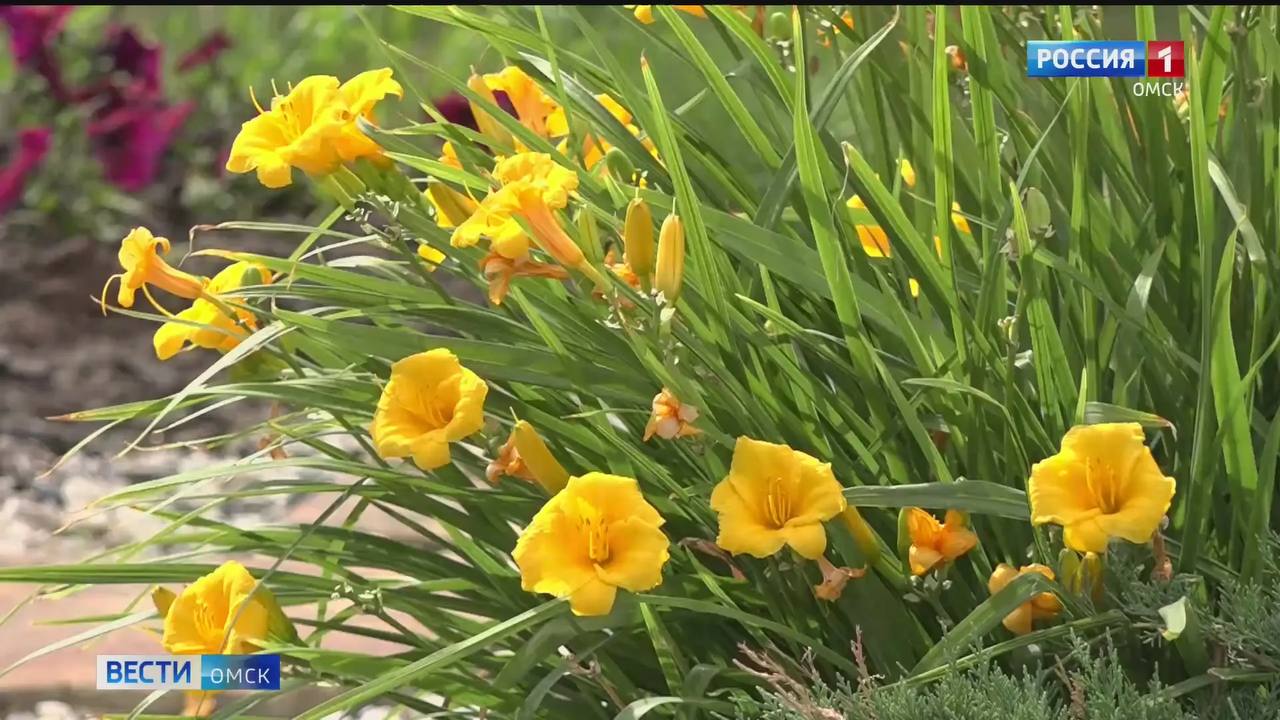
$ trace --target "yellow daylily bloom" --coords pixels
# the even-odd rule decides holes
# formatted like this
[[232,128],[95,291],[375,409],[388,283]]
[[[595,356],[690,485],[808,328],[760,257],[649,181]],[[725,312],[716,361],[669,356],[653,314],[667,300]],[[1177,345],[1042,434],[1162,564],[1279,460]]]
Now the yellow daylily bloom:
[[[167,238],[155,236],[145,227],[135,227],[122,241],[117,258],[125,272],[108,278],[107,285],[115,278],[120,280],[117,296],[119,306],[129,308],[133,306],[136,293],[140,289],[146,294],[146,285],[152,285],[180,297],[191,299],[198,298],[203,292],[207,280],[182,271],[169,265],[163,258],[171,249],[171,243]],[[107,291],[104,285],[103,298]]]
[[342,164],[336,148],[335,138],[352,119],[349,109],[338,100],[339,82],[334,76],[310,76],[301,81],[285,96],[272,97],[270,110],[259,109],[259,115],[245,122],[233,143],[226,167],[228,171],[238,173],[256,171],[259,181],[268,188],[283,188],[292,182],[292,167],[315,176],[328,175]]
[[449,445],[479,431],[484,424],[484,403],[489,387],[478,375],[463,366],[449,349],[438,348],[401,359],[392,365],[390,378],[383,390],[374,415],[371,432],[376,451],[383,459],[410,457],[421,470],[431,470],[450,463]]
[[165,361],[190,346],[226,352],[236,347],[253,330],[258,329],[256,316],[248,310],[226,306],[225,300],[231,299],[233,293],[246,285],[271,283],[271,272],[263,265],[247,262],[236,262],[221,271],[208,283],[205,294],[160,327],[153,337],[153,347],[158,359]]
[[843,512],[847,506],[840,486],[829,465],[788,446],[739,437],[736,444],[729,473],[715,488],[711,497],[711,506],[719,515],[719,534],[715,543],[733,554],[745,553],[761,558],[773,555],[787,545],[803,557],[813,560],[821,557],[826,547],[826,534],[822,523]]
[[[516,228],[521,228],[517,216],[532,229],[535,242],[565,268],[578,268],[589,274],[595,273],[580,248],[564,231],[553,213],[566,206],[579,181],[577,173],[559,165],[545,153],[520,153],[500,160],[492,173],[501,186],[485,198],[470,219],[456,228],[451,241],[455,246],[473,245],[482,236],[489,236],[495,252],[509,259],[522,259],[525,253],[516,253],[520,248],[515,238]],[[519,237],[525,237],[521,229]]]
[[917,180],[916,172],[909,160],[902,158],[899,162],[899,172],[907,188],[914,188]]
[[975,533],[968,528],[963,514],[954,510],[948,510],[945,517],[945,523],[941,523],[930,513],[920,508],[912,508],[908,510],[907,525],[911,541],[908,558],[911,571],[914,575],[921,576],[938,566],[952,562],[975,547],[978,539]]
[[569,479],[567,485],[543,506],[520,536],[512,555],[520,571],[524,590],[569,599],[573,613],[582,616],[606,615],[611,611],[619,588],[635,592],[652,589],[661,583],[663,567],[669,558],[669,541],[661,530],[664,520],[644,498],[636,481],[632,478],[594,472]]
[[1064,542],[1068,547],[1081,552],[1105,553],[1109,539],[1117,537],[1136,543],[1146,543],[1157,530],[1175,495],[1175,480],[1163,474],[1147,446],[1141,425],[1134,423],[1109,423],[1073,427],[1066,433],[1059,453],[1034,465],[1028,484],[1033,524],[1055,523],[1064,526]]
[[296,168],[313,176],[322,177],[338,169],[344,163],[365,157],[383,163],[385,159],[379,146],[359,130],[357,117],[372,121],[374,106],[387,95],[403,96],[403,89],[391,76],[392,70],[385,68],[364,72],[343,84],[334,76],[309,76],[294,86],[286,96],[273,96],[269,111],[258,107],[259,115],[245,122],[233,143],[226,167],[229,172],[244,173],[256,170],[260,183],[269,188],[285,187],[292,182],[292,169]]
[[655,435],[668,440],[700,434],[700,430],[692,426],[699,416],[699,412],[694,406],[683,403],[667,388],[663,388],[653,399],[651,416],[645,428],[643,441],[647,441]]
[[507,66],[499,72],[484,75],[485,83],[491,91],[501,91],[506,93],[521,123],[534,132],[544,137],[548,137],[547,118],[560,107],[527,73],[515,66]]
[[343,161],[350,162],[363,158],[369,158],[381,164],[389,164],[379,145],[360,130],[355,118],[362,118],[371,123],[375,120],[373,112],[376,105],[389,94],[403,99],[404,93],[402,86],[392,78],[393,72],[389,67],[362,72],[344,83],[338,88],[338,100],[346,106],[350,119],[342,128],[336,139],[336,150]]
[[[1011,632],[1017,635],[1024,635],[1032,631],[1033,620],[1053,618],[1061,612],[1063,606],[1057,596],[1050,592],[1043,592],[1037,594],[1004,617],[1003,624]],[[1008,564],[1002,563],[993,572],[988,583],[989,591],[993,596],[1021,575],[1037,572],[1052,581],[1055,577],[1053,571],[1047,566],[1040,564],[1028,565],[1016,570]]]
[[[643,24],[652,24],[655,20],[653,14],[653,5],[625,5],[624,8],[633,10],[635,18]],[[672,5],[674,9],[699,17],[703,18],[707,17],[705,9],[702,5]]]
[[203,654],[247,654],[256,652],[270,632],[273,612],[279,608],[272,596],[264,587],[255,591],[258,583],[243,565],[235,561],[228,561],[209,574],[195,581],[169,602],[164,615],[163,646],[168,653],[178,655]]

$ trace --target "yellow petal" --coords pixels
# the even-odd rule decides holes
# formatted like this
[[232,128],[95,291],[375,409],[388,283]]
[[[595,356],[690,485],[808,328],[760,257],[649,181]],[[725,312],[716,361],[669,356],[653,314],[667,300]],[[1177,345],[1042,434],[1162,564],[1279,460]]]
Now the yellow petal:
[[908,557],[910,569],[914,575],[921,576],[925,574],[934,567],[944,560],[943,554],[931,548],[912,545],[909,550],[909,555]]
[[779,530],[765,526],[758,520],[755,509],[746,503],[734,484],[727,478],[717,485],[711,496],[711,508],[718,513],[719,531],[716,542],[719,547],[733,554],[748,554],[758,558],[768,557],[778,552],[787,542],[786,536]]
[[1099,518],[1091,517],[1064,526],[1064,544],[1068,547],[1079,552],[1092,552],[1102,554],[1106,552],[1109,538],[1108,534],[1099,523]]
[[374,106],[389,94],[403,98],[404,92],[400,84],[392,78],[393,72],[390,68],[381,68],[360,73],[342,84],[339,90],[340,97],[347,105],[353,115],[365,117],[371,119]]
[[612,609],[616,596],[616,588],[599,579],[593,579],[570,595],[570,601],[572,612],[578,616],[598,616],[608,614]]
[[806,524],[790,525],[781,529],[788,545],[798,554],[810,560],[816,560],[824,554],[826,547],[826,536],[824,526],[819,522]]
[[938,550],[948,561],[953,561],[967,553],[975,547],[978,541],[977,535],[972,531],[966,528],[958,529],[945,529],[942,535]]
[[1065,450],[1034,465],[1028,483],[1028,491],[1031,507],[1032,520],[1033,524],[1057,523],[1065,526],[1091,517],[1099,513],[1083,476],[1083,465],[1078,457]]
[[596,568],[599,578],[611,585],[638,592],[654,588],[662,582],[662,569],[669,557],[669,542],[664,533],[651,523],[632,517],[610,525],[608,535],[610,554],[608,562]]
[[1009,584],[1012,580],[1018,576],[1018,571],[1010,565],[1001,562],[995,569],[989,579],[988,584],[989,593],[993,595],[997,593]]
[[1008,630],[1016,635],[1024,635],[1032,631],[1033,612],[1030,602],[1021,605],[1003,618],[1003,624]]
[[600,510],[604,523],[613,523],[633,518],[655,527],[660,527],[664,522],[663,518],[645,499],[635,479],[628,477],[598,472],[590,472],[581,476],[571,477],[564,492],[570,497],[581,498]]

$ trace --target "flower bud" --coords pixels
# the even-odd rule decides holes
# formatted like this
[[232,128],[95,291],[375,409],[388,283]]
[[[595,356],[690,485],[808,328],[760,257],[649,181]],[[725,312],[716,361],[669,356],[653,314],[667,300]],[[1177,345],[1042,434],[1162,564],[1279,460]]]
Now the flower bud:
[[161,618],[166,617],[172,604],[176,598],[175,593],[163,587],[157,586],[152,590],[151,597],[153,603],[157,611]]
[[[513,145],[511,133],[475,102],[470,102],[471,109],[479,132],[502,146],[509,146]],[[467,84],[469,89],[479,95],[491,105],[497,107],[497,100],[481,75],[474,73],[469,78]]]
[[917,178],[916,172],[909,160],[904,158],[899,160],[899,171],[904,183],[907,188],[914,188],[916,184]]
[[579,210],[576,218],[581,246],[589,262],[595,264],[603,261],[603,252],[599,237],[599,231],[595,219],[585,207]]
[[658,255],[655,276],[655,288],[663,294],[668,304],[674,304],[679,297],[682,287],[685,259],[685,235],[683,221],[673,213],[665,219],[660,232],[658,247]]
[[436,180],[429,180],[426,192],[428,199],[437,211],[436,222],[442,228],[454,228],[469,219],[478,207],[478,203],[469,197]]
[[841,520],[852,536],[858,549],[862,553],[867,564],[872,564],[879,558],[881,550],[879,542],[873,530],[855,507],[849,505],[841,515]]
[[792,26],[791,20],[786,13],[779,11],[771,14],[768,20],[768,35],[770,39],[781,41],[791,40]]
[[624,226],[624,258],[646,287],[649,283],[654,269],[654,239],[652,217],[648,205],[641,198],[634,198],[628,206]]
[[523,420],[516,423],[513,430],[516,451],[533,477],[550,495],[554,495],[566,486],[569,478],[568,472],[554,457],[540,436],[531,424]]
[[635,168],[629,157],[619,148],[613,147],[606,152],[604,157],[607,169],[612,177],[624,183],[631,183],[635,173]]

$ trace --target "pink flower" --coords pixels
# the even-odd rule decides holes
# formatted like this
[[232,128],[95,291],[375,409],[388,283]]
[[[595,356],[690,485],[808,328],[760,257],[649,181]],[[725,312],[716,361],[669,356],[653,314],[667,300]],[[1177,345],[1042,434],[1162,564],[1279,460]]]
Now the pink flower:
[[128,84],[142,92],[148,93],[157,92],[161,89],[161,49],[159,45],[148,45],[129,27],[114,27],[109,30],[103,50],[111,59],[115,71],[127,75],[129,79]]
[[177,66],[178,72],[187,72],[205,64],[213,62],[221,53],[231,47],[231,40],[222,30],[216,30],[205,37],[203,41],[181,58]]
[[47,128],[28,128],[19,132],[18,144],[8,164],[0,168],[0,215],[15,205],[21,199],[27,177],[40,164],[50,148],[51,130]]
[[107,179],[122,190],[131,192],[140,190],[151,184],[158,174],[165,154],[177,133],[196,106],[192,101],[176,105],[166,105],[162,99],[149,100],[144,99],[119,107],[90,124],[88,131],[104,168]]
[[[474,130],[479,130],[469,102],[461,93],[453,92],[434,101],[434,105],[447,121],[453,124],[462,125]],[[500,90],[494,92],[494,98],[498,106],[514,117],[517,113],[506,92]]]
[[45,79],[53,96],[60,100],[67,100],[71,96],[63,82],[52,44],[61,32],[68,15],[76,6],[0,6],[0,20],[8,26],[11,51],[17,65],[34,71]]

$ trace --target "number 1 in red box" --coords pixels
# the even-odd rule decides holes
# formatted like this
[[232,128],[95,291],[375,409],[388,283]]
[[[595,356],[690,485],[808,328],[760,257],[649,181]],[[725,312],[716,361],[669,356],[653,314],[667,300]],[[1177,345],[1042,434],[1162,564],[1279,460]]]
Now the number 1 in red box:
[[1148,41],[1147,46],[1147,77],[1184,77],[1184,50],[1182,41]]

